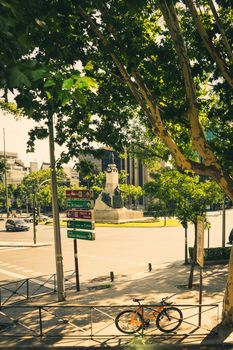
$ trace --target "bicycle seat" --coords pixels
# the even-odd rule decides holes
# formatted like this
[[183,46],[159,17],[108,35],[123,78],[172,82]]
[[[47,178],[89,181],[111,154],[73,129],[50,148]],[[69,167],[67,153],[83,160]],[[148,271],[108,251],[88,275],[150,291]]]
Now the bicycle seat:
[[133,301],[135,302],[139,302],[144,300],[144,298],[134,298]]

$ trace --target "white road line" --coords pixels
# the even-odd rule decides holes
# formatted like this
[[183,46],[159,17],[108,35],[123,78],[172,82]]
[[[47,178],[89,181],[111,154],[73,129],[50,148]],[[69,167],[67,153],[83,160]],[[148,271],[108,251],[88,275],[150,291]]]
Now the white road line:
[[19,250],[26,249],[26,247],[18,247],[14,248],[16,247],[8,248],[4,247],[0,247],[1,253],[7,252],[8,251]]
[[1,266],[6,266],[10,264],[8,263],[6,263],[0,262]]
[[29,272],[33,272],[33,270],[29,269],[28,270],[24,269],[24,272],[27,272],[25,273]]
[[[23,275],[16,273],[11,272],[6,270],[0,269],[0,274],[2,274],[13,277],[20,279],[26,279],[30,277]],[[54,285],[49,283],[46,283],[46,287],[48,287],[52,289],[54,289]],[[41,280],[33,279],[33,282],[40,284],[43,282]],[[33,275],[36,275],[39,276],[43,274],[40,272],[37,272],[33,273]]]
[[19,267],[15,268],[15,270],[24,270],[24,268],[22,267]]
[[9,268],[13,268],[17,267],[17,265],[8,265]]
[[44,274],[42,272],[33,272],[32,275],[33,275],[36,276],[34,275],[41,276]]
[[5,275],[12,276],[10,277],[15,277],[20,279],[24,279],[28,277],[27,276],[18,274],[16,273],[11,272],[6,270],[0,269],[0,273],[4,274]]

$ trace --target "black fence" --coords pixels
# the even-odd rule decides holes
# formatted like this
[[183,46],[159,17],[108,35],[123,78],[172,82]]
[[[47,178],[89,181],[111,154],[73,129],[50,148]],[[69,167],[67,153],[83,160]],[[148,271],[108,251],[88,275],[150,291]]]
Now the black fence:
[[[52,274],[50,275],[46,275],[14,281],[3,284],[0,285],[0,307],[3,306],[20,302],[36,297],[48,294],[55,293],[56,291],[56,274]],[[75,283],[75,271],[66,271],[64,274],[64,281],[66,289],[70,289],[74,287]]]
[[[142,337],[147,337],[169,340],[171,342],[176,339],[184,339],[187,337],[202,337],[209,336],[217,337],[217,333],[212,331],[219,321],[218,316],[218,304],[196,305],[179,304],[174,306],[181,310],[183,314],[183,320],[180,326],[175,332],[165,333],[161,332],[156,326],[156,315],[148,327],[142,327],[137,333],[128,335],[120,332],[115,325],[116,316],[121,312],[125,310],[135,310],[135,305],[101,306],[92,306],[66,305],[52,306],[48,305],[34,306],[23,305],[5,306],[0,308],[0,343],[12,339],[18,343],[21,338],[21,342],[30,339],[30,341],[34,340],[45,341],[51,344],[65,339],[86,341],[88,339],[93,341],[115,339],[115,341],[120,339],[131,338],[135,336]],[[155,309],[162,305],[145,305],[143,311],[146,314],[148,306]],[[202,314],[202,326],[199,325],[199,315],[200,307]]]

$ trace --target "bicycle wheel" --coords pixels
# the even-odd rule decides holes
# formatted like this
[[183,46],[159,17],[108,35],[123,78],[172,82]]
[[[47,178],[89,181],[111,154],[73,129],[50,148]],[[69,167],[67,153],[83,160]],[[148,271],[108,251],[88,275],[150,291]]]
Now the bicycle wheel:
[[181,324],[183,320],[183,315],[180,309],[179,309],[175,307],[166,307],[159,313],[156,319],[156,325],[159,330],[166,333],[172,332],[178,328]]
[[142,327],[143,322],[142,315],[139,313],[135,311],[131,310],[125,310],[117,315],[115,319],[115,324],[118,330],[126,334],[132,334],[138,332]]

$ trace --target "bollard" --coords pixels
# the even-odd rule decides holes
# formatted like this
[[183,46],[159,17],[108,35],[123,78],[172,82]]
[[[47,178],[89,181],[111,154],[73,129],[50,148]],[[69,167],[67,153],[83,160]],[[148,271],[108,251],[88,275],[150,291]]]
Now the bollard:
[[111,282],[114,282],[114,272],[110,272],[110,276]]
[[152,270],[152,264],[150,262],[148,265],[149,272],[153,271]]

